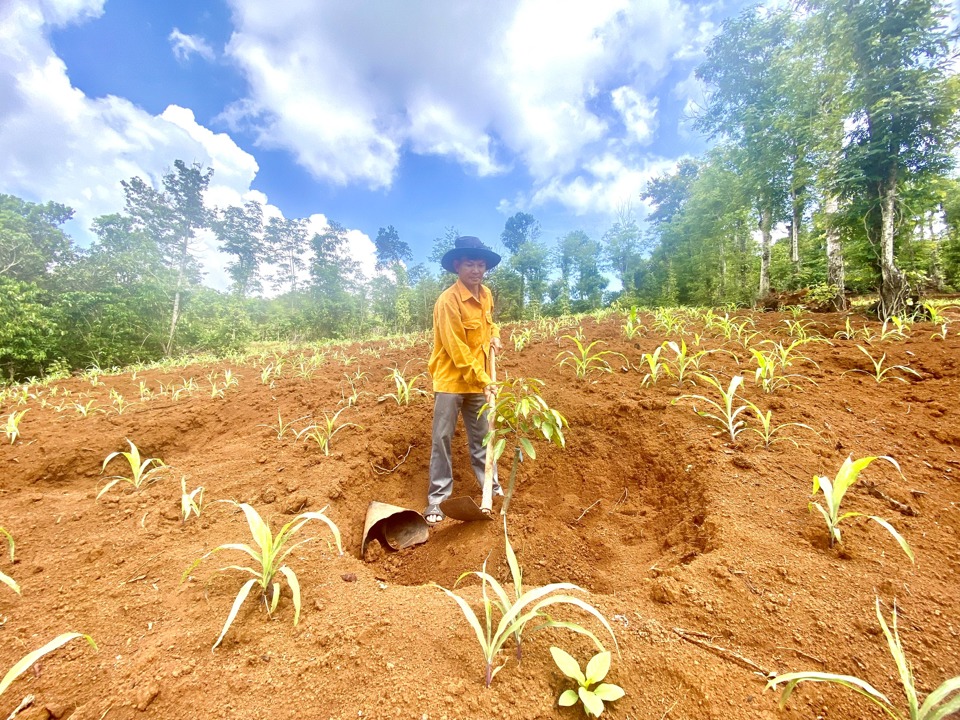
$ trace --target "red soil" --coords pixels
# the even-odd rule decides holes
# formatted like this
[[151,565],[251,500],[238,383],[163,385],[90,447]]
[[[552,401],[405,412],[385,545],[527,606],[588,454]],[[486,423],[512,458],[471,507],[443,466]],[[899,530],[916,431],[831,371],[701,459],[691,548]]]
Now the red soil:
[[[272,387],[261,382],[261,369],[273,357],[102,377],[103,386],[78,377],[49,386],[21,407],[6,402],[2,416],[27,407],[18,442],[0,447],[0,522],[17,541],[16,561],[0,564],[22,587],[22,597],[0,585],[0,668],[61,633],[75,629],[95,637],[99,653],[78,640],[41,660],[0,698],[0,714],[7,715],[29,692],[36,700],[18,718],[575,718],[583,708],[557,708],[556,699],[569,684],[554,665],[547,648],[557,644],[585,662],[594,650],[587,638],[556,628],[527,634],[520,665],[509,642],[500,656],[505,666],[486,689],[479,644],[456,604],[430,583],[452,587],[461,573],[486,567],[504,582],[509,579],[500,522],[463,524],[447,519],[419,546],[392,553],[375,543],[359,558],[365,510],[372,499],[422,511],[425,501],[432,404],[424,397],[405,407],[377,397],[393,390],[386,376],[393,365],[423,371],[429,346],[422,339],[406,349],[377,343],[332,349],[313,377],[297,377],[293,355]],[[507,525],[528,586],[573,581],[613,625],[620,646],[608,678],[628,693],[606,709],[611,718],[880,718],[881,713],[856,694],[830,685],[801,685],[783,712],[759,672],[818,670],[859,675],[904,707],[895,670],[873,611],[877,596],[888,614],[896,597],[901,635],[922,695],[960,672],[960,421],[960,336],[932,340],[934,325],[917,324],[906,341],[874,342],[871,351],[922,375],[878,383],[866,374],[843,372],[870,366],[854,342],[810,343],[801,350],[820,366],[800,362],[792,370],[814,380],[764,396],[753,382],[750,352],[712,336],[703,347],[728,347],[740,359],[716,352],[704,362],[724,380],[743,372],[745,396],[774,413],[774,421],[810,425],[784,431],[796,439],[766,448],[745,432],[734,445],[695,412],[671,377],[641,388],[642,371],[617,369],[580,379],[555,359],[571,343],[548,337],[501,358],[500,372],[545,380],[544,398],[569,419],[566,450],[538,443],[537,459],[523,462]],[[215,572],[243,556],[224,552],[180,579],[192,562],[222,542],[251,542],[245,521],[224,498],[251,503],[276,530],[301,510],[326,510],[343,534],[346,553],[338,557],[321,522],[309,522],[300,535],[318,539],[297,548],[288,559],[302,586],[303,612],[297,627],[287,586],[271,619],[251,594],[217,651],[210,652],[243,579],[239,572]],[[892,455],[904,473],[881,461],[869,466],[845,498],[844,508],[887,518],[917,552],[914,565],[881,526],[858,518],[845,521],[842,546],[829,548],[824,520],[807,508],[814,473],[833,477],[847,456]],[[346,372],[368,372],[359,404],[339,417],[361,425],[336,434],[329,457],[314,442],[278,437],[267,425],[337,409]],[[138,494],[118,485],[96,500],[104,457],[126,447],[125,437],[176,470]],[[637,364],[668,337],[650,330],[628,341],[621,334],[622,317],[581,320],[582,334]],[[188,488],[207,488],[201,519],[179,522],[179,479],[185,474]],[[110,409],[110,389],[137,400],[141,380],[155,395],[124,410],[78,416],[73,401]],[[763,337],[784,339],[788,314],[753,315]],[[231,368],[240,380],[220,398],[211,398],[207,375]],[[472,492],[461,429],[457,437],[457,492]],[[174,401],[159,388],[192,377],[201,388]],[[812,316],[828,339],[843,327],[843,315]],[[592,617],[560,607],[554,616],[583,623],[605,638]],[[479,585],[467,580],[460,593],[477,607]],[[686,385],[682,392],[711,395],[709,387]]]

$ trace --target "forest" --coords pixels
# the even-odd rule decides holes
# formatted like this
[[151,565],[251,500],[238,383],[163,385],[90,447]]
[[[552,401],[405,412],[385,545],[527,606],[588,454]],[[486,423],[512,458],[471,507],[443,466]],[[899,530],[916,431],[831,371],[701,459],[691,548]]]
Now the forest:
[[[841,310],[850,295],[876,295],[875,312],[883,319],[911,314],[922,296],[960,290],[960,183],[955,174],[960,86],[956,71],[956,33],[945,5],[925,0],[861,3],[838,0],[810,0],[779,9],[753,8],[727,22],[710,45],[696,75],[707,90],[705,105],[693,112],[692,125],[712,142],[705,155],[680,158],[674,171],[651,179],[636,206],[628,203],[600,238],[575,229],[559,237],[545,238],[533,213],[519,212],[506,220],[498,245],[506,260],[488,277],[501,322],[592,311],[616,303],[621,307],[752,305],[778,291],[807,289],[809,301]],[[54,200],[38,203],[0,194],[0,373],[7,380],[148,361],[189,352],[230,353],[257,341],[321,342],[332,339],[365,338],[430,329],[434,299],[449,281],[435,263],[460,231],[452,224],[435,240],[429,263],[413,265],[410,247],[394,226],[381,227],[375,239],[378,273],[366,278],[351,258],[345,228],[332,220],[323,233],[309,234],[306,218],[266,218],[260,204],[216,208],[204,201],[213,170],[177,159],[156,188],[137,176],[123,181],[125,207],[92,222],[93,243],[83,248],[62,229],[74,211]],[[197,251],[210,238],[229,259],[230,290],[221,292],[204,286]]]

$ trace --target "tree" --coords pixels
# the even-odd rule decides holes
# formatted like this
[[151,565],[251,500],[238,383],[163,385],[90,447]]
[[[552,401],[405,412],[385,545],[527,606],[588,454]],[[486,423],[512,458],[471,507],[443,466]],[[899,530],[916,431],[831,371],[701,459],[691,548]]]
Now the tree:
[[0,194],[0,276],[31,282],[41,281],[55,265],[64,263],[71,258],[72,243],[59,226],[73,217],[73,210],[59,203],[50,202],[43,204],[32,203],[11,195]]
[[599,243],[590,239],[585,232],[578,230],[569,233],[561,238],[555,253],[556,265],[560,272],[560,278],[554,286],[554,299],[560,311],[586,312],[600,307],[602,303],[602,294],[608,283],[600,271],[601,248]]
[[219,212],[213,227],[220,243],[220,250],[237,258],[226,267],[233,281],[233,288],[237,295],[244,297],[261,289],[260,274],[262,265],[269,260],[269,250],[264,237],[262,204],[251,200],[242,206],[230,206]]
[[842,92],[845,138],[836,173],[836,193],[851,215],[860,219],[871,247],[879,257],[881,277],[879,314],[884,318],[903,313],[910,288],[894,256],[904,188],[944,174],[952,167],[951,150],[955,144],[958,125],[956,93],[949,76],[953,42],[947,10],[943,3],[925,0],[807,0],[826,48],[825,56]]
[[316,313],[316,329],[320,337],[342,337],[348,332],[351,310],[356,304],[355,289],[358,284],[359,265],[348,253],[348,242],[345,227],[334,221],[330,221],[322,234],[314,234],[310,242],[313,256],[310,267],[312,307]]
[[516,253],[524,243],[537,241],[541,234],[541,228],[539,223],[532,215],[521,212],[517,212],[507,220],[500,237],[502,244],[512,253]]
[[380,227],[374,241],[377,257],[376,270],[383,270],[399,263],[412,261],[413,257],[412,252],[408,244],[400,239],[399,234],[394,226],[390,225],[386,228]]
[[604,244],[605,266],[614,272],[620,281],[624,292],[629,294],[633,289],[634,275],[639,265],[642,248],[641,234],[640,229],[629,207],[623,207],[618,214],[618,219],[605,233],[602,239]]
[[183,293],[192,286],[199,284],[200,270],[192,251],[197,231],[210,226],[211,213],[204,204],[203,196],[213,175],[212,168],[204,172],[201,165],[197,163],[187,166],[183,160],[175,160],[173,171],[162,177],[163,191],[158,191],[138,177],[122,182],[125,194],[127,214],[154,239],[163,254],[166,264],[176,270],[176,281],[168,336],[164,348],[164,354],[171,354],[180,313]]
[[308,242],[306,219],[296,218],[289,219],[275,216],[270,218],[264,230],[264,244],[267,249],[267,259],[277,264],[278,268],[271,281],[275,289],[286,287],[295,295],[299,290],[300,275],[306,269],[305,254]]

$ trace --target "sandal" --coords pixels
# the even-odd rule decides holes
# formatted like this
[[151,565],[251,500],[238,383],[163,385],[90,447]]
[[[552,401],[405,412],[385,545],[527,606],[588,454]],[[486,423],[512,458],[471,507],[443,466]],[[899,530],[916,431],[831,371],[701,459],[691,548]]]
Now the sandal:
[[425,520],[428,526],[435,526],[444,520],[445,516],[438,506],[434,505],[430,505],[425,510],[423,514]]

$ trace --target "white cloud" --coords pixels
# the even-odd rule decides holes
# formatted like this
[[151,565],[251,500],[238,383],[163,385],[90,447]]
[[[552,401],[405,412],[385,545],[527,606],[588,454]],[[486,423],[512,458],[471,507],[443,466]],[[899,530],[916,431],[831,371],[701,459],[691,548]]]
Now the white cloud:
[[178,28],[174,28],[168,37],[170,43],[175,57],[181,61],[187,61],[194,54],[198,55],[206,60],[211,61],[215,59],[216,55],[213,49],[201,36],[182,33]]
[[634,141],[641,145],[647,145],[651,143],[657,126],[657,111],[658,101],[656,97],[652,98],[645,97],[629,86],[623,86],[614,90],[611,94],[613,106],[620,114],[624,125]]
[[[250,92],[222,115],[235,127],[251,129],[261,147],[287,150],[318,179],[387,189],[393,181],[405,151],[450,157],[482,177],[522,164],[538,187],[547,187],[605,151],[611,132],[623,132],[623,139],[649,144],[656,130],[656,100],[649,95],[668,70],[669,62],[700,30],[687,27],[697,18],[681,0],[598,0],[557,4],[551,0],[498,0],[487,3],[441,3],[413,0],[400,4],[345,3],[287,0],[279,6],[254,0],[230,0],[235,30],[225,53],[246,77]],[[631,91],[620,91],[620,118],[603,108],[610,93],[628,83]]]
[[[208,203],[222,207],[255,199],[277,214],[281,211],[268,205],[266,196],[250,188],[259,168],[254,157],[239,147],[227,134],[215,133],[197,123],[192,110],[172,105],[159,115],[152,115],[125,99],[112,96],[92,99],[71,84],[66,67],[45,39],[45,26],[51,22],[60,24],[82,20],[102,11],[103,2],[45,2],[39,7],[28,0],[14,0],[0,9],[0,158],[0,190],[37,202],[55,200],[74,208],[79,239],[89,240],[89,224],[97,216],[122,210],[125,199],[120,181],[138,175],[158,187],[162,176],[170,170],[173,160],[179,158],[198,163],[215,170],[207,195]],[[216,249],[212,233],[201,236],[197,251],[212,286],[224,289],[229,283],[224,270],[227,258]],[[363,261],[370,254],[358,238],[358,253]]]

